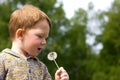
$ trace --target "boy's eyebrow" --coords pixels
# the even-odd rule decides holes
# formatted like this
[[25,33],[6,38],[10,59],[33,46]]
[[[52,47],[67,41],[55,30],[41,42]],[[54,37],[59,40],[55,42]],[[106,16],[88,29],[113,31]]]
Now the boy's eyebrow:
[[38,35],[46,37],[46,38],[49,37],[49,34],[42,33],[38,33],[40,34],[36,34]]

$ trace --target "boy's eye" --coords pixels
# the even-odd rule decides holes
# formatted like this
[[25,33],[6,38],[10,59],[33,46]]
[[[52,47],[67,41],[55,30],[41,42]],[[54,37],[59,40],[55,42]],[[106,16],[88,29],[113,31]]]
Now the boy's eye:
[[45,40],[49,39],[47,37],[46,39],[45,37],[41,35],[37,35],[39,39],[40,38],[45,38]]
[[42,38],[42,36],[40,35],[37,36],[40,38]]

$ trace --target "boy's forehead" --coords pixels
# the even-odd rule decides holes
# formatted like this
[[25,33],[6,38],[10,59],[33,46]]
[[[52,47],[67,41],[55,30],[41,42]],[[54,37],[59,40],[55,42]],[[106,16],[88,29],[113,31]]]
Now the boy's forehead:
[[33,27],[36,28],[46,28],[44,29],[49,28],[50,28],[49,24],[47,20],[42,20],[38,21]]

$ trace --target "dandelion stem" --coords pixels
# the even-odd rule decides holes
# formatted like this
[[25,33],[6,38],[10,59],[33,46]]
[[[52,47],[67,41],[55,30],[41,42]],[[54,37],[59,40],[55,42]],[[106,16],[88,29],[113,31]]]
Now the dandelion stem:
[[58,69],[59,69],[59,67],[55,59],[54,58],[54,63],[55,63]]

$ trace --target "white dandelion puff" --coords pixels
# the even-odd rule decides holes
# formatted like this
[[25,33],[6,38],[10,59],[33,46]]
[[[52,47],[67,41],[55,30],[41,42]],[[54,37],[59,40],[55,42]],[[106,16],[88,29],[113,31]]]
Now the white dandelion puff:
[[57,53],[55,52],[50,52],[47,56],[49,60],[54,61],[54,62],[56,65],[59,70],[59,67],[56,61],[55,60],[57,57]]
[[57,53],[55,52],[50,52],[48,55],[48,59],[51,60],[51,61],[56,59],[57,57]]

